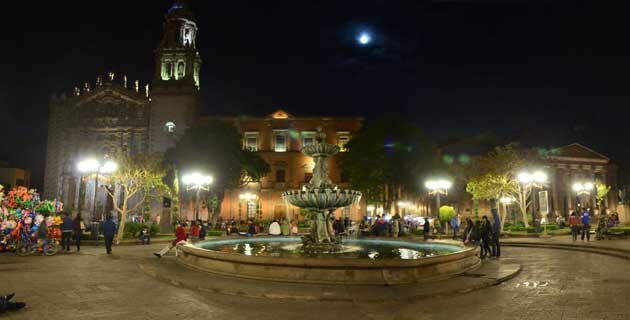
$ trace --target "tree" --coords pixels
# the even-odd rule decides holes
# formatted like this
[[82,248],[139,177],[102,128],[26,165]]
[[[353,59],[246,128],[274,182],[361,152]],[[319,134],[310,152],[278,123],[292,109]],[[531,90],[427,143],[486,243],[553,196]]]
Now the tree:
[[386,118],[364,126],[345,147],[349,151],[340,158],[342,170],[350,180],[353,188],[362,191],[364,196],[368,203],[382,204],[387,212],[393,203],[396,203],[402,193],[413,193],[417,192],[426,174],[437,167],[437,154],[435,146],[428,140],[416,125],[404,119]]
[[[512,143],[507,145],[497,147],[486,155],[474,158],[467,170],[467,178],[466,191],[472,195],[473,201],[486,200],[493,200],[497,201],[502,197],[509,197],[514,198],[522,214],[524,225],[528,228],[527,209],[532,201],[528,201],[530,190],[522,187],[517,179],[518,170],[531,165],[536,161],[536,157],[532,150],[528,150],[520,149],[517,144]],[[503,227],[506,215],[505,211],[502,215],[501,223]]]
[[170,190],[163,180],[166,175],[166,170],[163,166],[163,156],[156,154],[147,155],[145,154],[128,155],[122,154],[115,157],[118,164],[118,170],[111,175],[111,183],[120,189],[120,195],[121,201],[118,201],[117,193],[105,187],[105,189],[113,201],[114,209],[120,215],[120,219],[116,239],[122,239],[124,232],[124,228],[128,213],[136,210],[142,206],[152,197],[159,197],[170,192]]
[[445,205],[439,208],[439,219],[442,223],[441,225],[448,231],[448,227],[449,223],[453,217],[456,213],[454,207]]
[[602,182],[599,180],[595,180],[595,184],[597,195],[596,194],[597,204],[600,206],[607,195],[611,189],[611,186],[607,186]]
[[257,153],[245,150],[241,146],[241,135],[234,126],[218,119],[211,119],[206,123],[197,125],[188,129],[174,147],[168,150],[166,154],[167,159],[175,166],[180,174],[198,170],[213,177],[211,188],[212,194],[216,196],[216,206],[208,209],[215,211],[211,218],[213,226],[221,213],[221,206],[226,190],[240,188],[252,182],[257,182],[270,172],[270,167]]

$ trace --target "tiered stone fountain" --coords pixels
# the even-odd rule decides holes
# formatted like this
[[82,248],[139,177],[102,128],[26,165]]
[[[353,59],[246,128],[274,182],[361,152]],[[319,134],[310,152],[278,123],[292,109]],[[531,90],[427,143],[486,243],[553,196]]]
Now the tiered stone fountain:
[[310,234],[303,237],[303,246],[304,250],[317,251],[323,250],[334,251],[339,248],[340,241],[331,232],[331,216],[337,208],[346,207],[358,202],[361,197],[361,192],[353,190],[342,190],[333,184],[328,174],[328,158],[338,153],[341,149],[336,145],[325,143],[325,135],[320,127],[315,138],[315,143],[304,147],[302,151],[305,155],[313,157],[315,163],[313,171],[313,176],[309,183],[300,190],[291,190],[282,194],[283,198],[289,203],[298,207],[307,209],[309,217],[312,220]]
[[427,242],[375,239],[341,240],[333,235],[329,219],[336,209],[351,205],[359,201],[362,193],[352,190],[342,190],[332,183],[328,175],[328,158],[340,151],[338,146],[325,143],[325,136],[319,128],[315,143],[303,148],[303,153],[314,158],[315,162],[313,177],[309,183],[300,190],[292,190],[284,193],[283,198],[290,204],[307,209],[312,222],[309,234],[301,238],[293,237],[228,237],[185,245],[178,248],[178,263],[194,269],[235,277],[264,280],[324,284],[342,284],[346,285],[365,284],[390,285],[416,282],[462,272],[479,265],[479,258],[475,256],[476,248],[465,248],[459,241],[437,241]]

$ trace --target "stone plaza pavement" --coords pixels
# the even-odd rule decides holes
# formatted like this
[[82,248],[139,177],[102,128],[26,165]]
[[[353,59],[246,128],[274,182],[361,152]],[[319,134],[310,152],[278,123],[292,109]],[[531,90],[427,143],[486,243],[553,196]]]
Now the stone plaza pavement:
[[[27,300],[27,309],[0,316],[3,319],[276,319],[440,319],[630,319],[630,254],[628,259],[597,253],[540,248],[504,247],[502,262],[520,264],[523,270],[512,279],[495,286],[470,292],[407,301],[387,300],[393,293],[388,290],[369,289],[374,296],[382,298],[382,302],[348,301],[340,302],[253,298],[245,296],[228,295],[192,289],[179,285],[180,281],[164,281],[148,275],[140,266],[160,268],[165,264],[173,264],[172,256],[160,260],[150,255],[159,245],[114,247],[114,255],[106,256],[103,247],[85,247],[80,254],[62,254],[51,257],[36,256],[20,257],[6,253],[0,254],[0,292],[15,291],[17,300]],[[630,241],[626,240],[584,243],[577,246],[603,246],[630,249]],[[176,275],[181,280],[201,276],[195,271],[185,269]],[[565,241],[561,239],[527,239],[534,242]],[[265,285],[272,289],[283,284],[269,283]],[[204,274],[211,280],[214,275]]]

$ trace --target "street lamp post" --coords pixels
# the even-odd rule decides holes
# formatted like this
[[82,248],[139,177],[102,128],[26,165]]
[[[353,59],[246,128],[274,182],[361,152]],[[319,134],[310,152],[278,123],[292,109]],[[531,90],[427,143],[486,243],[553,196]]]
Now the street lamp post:
[[532,222],[534,226],[536,226],[535,222],[536,212],[536,200],[535,189],[538,188],[542,189],[547,181],[547,174],[541,171],[529,172],[525,171],[520,173],[517,177],[518,181],[523,185],[524,190],[529,188],[532,198]]
[[200,210],[199,198],[201,190],[209,191],[209,185],[213,182],[213,178],[207,175],[203,175],[200,173],[197,172],[185,175],[182,178],[183,183],[186,185],[187,191],[196,190],[195,195],[194,220],[199,220]]
[[110,174],[116,171],[118,167],[117,163],[111,160],[108,160],[106,156],[103,163],[94,158],[87,158],[78,162],[77,167],[78,171],[83,174],[94,175],[94,187],[92,209],[92,230],[91,228],[92,239],[96,240],[98,236],[98,225],[100,220],[97,216],[97,200],[98,182],[99,174]]
[[451,181],[444,179],[439,179],[435,180],[430,180],[426,181],[425,186],[429,191],[429,195],[436,194],[436,202],[438,214],[435,215],[438,217],[440,205],[440,195],[447,195],[448,191],[452,185]]

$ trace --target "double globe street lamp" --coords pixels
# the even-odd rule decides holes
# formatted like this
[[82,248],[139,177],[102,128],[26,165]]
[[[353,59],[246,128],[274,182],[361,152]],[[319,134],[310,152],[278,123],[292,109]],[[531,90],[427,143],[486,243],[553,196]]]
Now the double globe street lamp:
[[102,162],[94,158],[87,158],[82,160],[77,163],[77,170],[84,175],[94,175],[94,187],[92,209],[92,229],[91,233],[93,239],[97,239],[99,219],[96,212],[97,206],[97,196],[99,175],[106,175],[114,172],[118,169],[118,165],[115,161],[109,160],[106,156]]
[[209,185],[213,183],[213,179],[210,175],[203,175],[203,174],[196,172],[182,176],[182,182],[186,185],[187,191],[196,190],[195,196],[194,219],[199,221],[199,212],[200,210],[199,197],[201,190],[209,191]]
[[591,194],[591,191],[595,189],[595,185],[591,182],[575,182],[572,187],[575,192],[576,192],[578,199],[578,206],[580,206],[581,198],[584,197],[590,198]]

